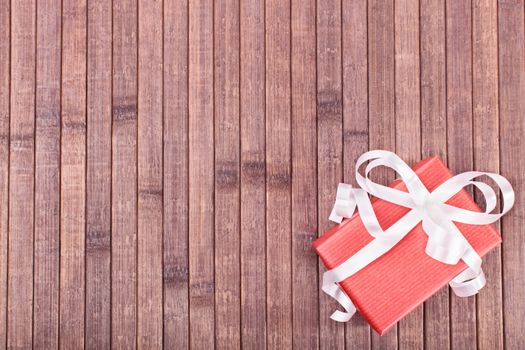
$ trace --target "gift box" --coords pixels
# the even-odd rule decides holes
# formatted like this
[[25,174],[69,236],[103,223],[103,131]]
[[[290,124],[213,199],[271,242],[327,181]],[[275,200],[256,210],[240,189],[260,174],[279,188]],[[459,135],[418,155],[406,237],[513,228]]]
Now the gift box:
[[[428,239],[421,222],[390,250],[351,276],[338,283],[358,310],[376,332],[383,335],[402,318],[448,283],[468,267],[461,261],[454,265],[442,263],[426,254],[425,249]],[[366,229],[358,213],[327,231],[312,244],[325,266],[330,270],[343,263],[374,239]],[[454,222],[458,229],[478,254],[482,256],[501,242],[501,236],[492,225],[471,225]],[[413,169],[425,187],[431,192],[453,175],[442,161],[436,156],[417,163]],[[385,230],[408,213],[411,209],[374,197],[371,202],[379,224]],[[480,209],[469,193],[462,189],[445,203],[479,213]],[[403,182],[397,181],[389,186],[406,192],[407,188]]]

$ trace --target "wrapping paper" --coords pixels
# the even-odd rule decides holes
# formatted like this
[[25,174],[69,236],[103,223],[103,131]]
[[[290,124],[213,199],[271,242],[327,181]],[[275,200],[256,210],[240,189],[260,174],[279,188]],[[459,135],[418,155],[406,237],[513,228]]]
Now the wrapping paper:
[[[426,243],[428,238],[420,223],[391,250],[352,276],[343,281],[340,285],[353,302],[358,310],[376,332],[382,335],[407,314],[444,286],[467,267],[463,262],[453,265],[444,264],[428,256],[425,252]],[[365,228],[358,213],[335,226],[318,239],[312,243],[327,269],[336,267],[358,251],[373,239]],[[461,232],[481,257],[501,242],[501,237],[492,225],[471,225],[456,223]],[[453,175],[438,157],[432,157],[415,165],[413,169],[430,192]],[[372,199],[373,207],[382,229],[386,229],[411,210],[380,199]],[[461,190],[446,203],[469,210],[480,211],[479,207],[465,190]],[[398,181],[389,186],[406,192],[405,184]]]

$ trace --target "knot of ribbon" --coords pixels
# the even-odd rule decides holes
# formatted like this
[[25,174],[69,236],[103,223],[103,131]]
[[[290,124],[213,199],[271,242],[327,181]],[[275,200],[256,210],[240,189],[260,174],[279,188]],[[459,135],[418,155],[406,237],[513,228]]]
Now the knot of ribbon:
[[[514,203],[514,192],[509,181],[499,174],[474,171],[465,172],[451,177],[430,193],[414,171],[400,158],[392,152],[381,150],[373,150],[365,153],[359,157],[356,163],[356,180],[360,188],[355,188],[347,184],[339,184],[335,203],[329,219],[340,224],[343,218],[350,218],[357,210],[365,228],[374,239],[340,265],[324,273],[323,277],[322,290],[339,302],[346,311],[335,311],[331,317],[334,321],[347,322],[356,311],[354,304],[341,288],[338,283],[353,275],[391,249],[417,225],[421,222],[428,239],[425,250],[426,254],[442,263],[455,265],[461,260],[467,265],[467,269],[454,278],[449,284],[457,296],[464,297],[475,295],[487,282],[481,268],[482,259],[465,238],[453,222],[477,225],[483,225],[495,222],[511,209]],[[378,221],[368,195],[411,209],[408,213],[387,229],[383,230]],[[469,184],[479,189],[484,198],[486,206],[483,212],[472,211],[447,204],[448,200]],[[373,182],[368,176],[373,169],[380,166],[393,169],[406,186],[407,192]],[[498,196],[494,189],[486,183],[473,180],[481,176],[486,176],[492,179],[501,192],[504,204],[500,213],[492,213],[496,207]],[[368,162],[363,176],[359,171],[364,162]]]

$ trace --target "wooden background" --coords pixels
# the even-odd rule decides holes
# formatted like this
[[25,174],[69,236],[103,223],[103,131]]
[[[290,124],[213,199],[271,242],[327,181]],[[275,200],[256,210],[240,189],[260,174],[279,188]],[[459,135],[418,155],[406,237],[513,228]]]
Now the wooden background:
[[[525,218],[522,211],[525,198],[525,48],[524,1],[512,0],[386,0],[290,0],[158,1],[147,0],[0,0],[0,348],[75,349],[183,348],[362,349],[525,349]],[[517,205],[500,223],[505,242],[484,260],[489,283],[477,297],[459,299],[444,288],[381,339],[358,316],[345,325],[328,320],[335,306],[318,288],[323,270],[310,243],[331,225],[327,219],[339,181],[353,182],[355,158],[364,151],[378,148],[392,150],[410,162],[435,154],[444,158],[454,172],[476,169],[499,172],[510,179],[517,193]],[[379,180],[391,181],[391,173],[380,173]]]

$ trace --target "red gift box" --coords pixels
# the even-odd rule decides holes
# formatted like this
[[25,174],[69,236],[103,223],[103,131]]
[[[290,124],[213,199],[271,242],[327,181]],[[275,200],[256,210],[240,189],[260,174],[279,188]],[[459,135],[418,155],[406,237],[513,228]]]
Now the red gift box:
[[[353,275],[341,282],[340,286],[350,298],[358,310],[376,332],[382,335],[406,315],[447,284],[468,267],[461,261],[455,265],[449,265],[433,259],[424,252],[428,238],[420,223],[403,238],[394,248]],[[312,244],[326,267],[331,269],[339,265],[357,252],[373,239],[364,226],[357,212],[352,217],[333,227]],[[471,225],[455,223],[460,231],[481,257],[501,242],[501,236],[492,225]],[[436,156],[417,163],[413,169],[427,189],[431,192],[453,175],[443,162]],[[375,197],[372,201],[374,210],[381,226],[385,230],[411,210]],[[479,207],[464,189],[445,202],[457,207],[480,212]],[[390,187],[406,191],[405,184],[397,180]]]

